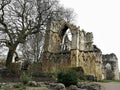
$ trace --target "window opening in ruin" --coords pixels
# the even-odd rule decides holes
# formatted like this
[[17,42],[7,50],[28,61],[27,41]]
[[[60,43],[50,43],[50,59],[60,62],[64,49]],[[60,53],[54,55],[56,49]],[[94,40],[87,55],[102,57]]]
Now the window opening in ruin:
[[112,68],[110,64],[108,62],[105,66],[107,70],[112,70]]
[[106,79],[109,80],[113,80],[114,76],[114,74],[112,70],[112,67],[110,63],[108,63],[105,65],[106,69]]
[[61,41],[62,39],[61,46],[61,51],[70,51],[71,47],[72,35],[70,29],[66,28],[66,29],[65,31],[65,27],[62,32],[62,37]]

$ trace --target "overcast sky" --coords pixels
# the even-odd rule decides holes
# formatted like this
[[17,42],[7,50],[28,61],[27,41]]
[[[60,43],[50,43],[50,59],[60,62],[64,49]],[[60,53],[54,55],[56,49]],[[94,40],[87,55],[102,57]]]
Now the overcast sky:
[[73,8],[77,15],[76,20],[76,25],[80,26],[81,29],[83,29],[88,32],[93,32],[94,40],[94,44],[95,44],[101,49],[103,54],[115,53],[117,56],[119,60],[119,69],[120,67],[120,35],[120,4],[120,0],[60,0],[60,3],[64,5],[64,6],[69,8]]

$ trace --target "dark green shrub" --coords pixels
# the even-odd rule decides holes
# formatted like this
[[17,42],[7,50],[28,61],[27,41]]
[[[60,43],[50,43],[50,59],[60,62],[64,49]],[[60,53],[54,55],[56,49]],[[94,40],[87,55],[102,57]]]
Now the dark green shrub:
[[5,60],[0,60],[0,68],[3,68],[5,65]]
[[15,84],[13,87],[18,89],[19,87],[19,90],[24,90],[25,89],[25,85],[21,84],[23,83],[17,83],[19,84]]
[[81,80],[85,80],[86,79],[85,76],[84,71],[82,67],[74,67],[70,69],[77,71],[75,72],[77,72],[77,77]]
[[31,82],[31,77],[29,76],[24,72],[23,73],[20,77],[20,80],[23,84],[27,84],[30,80]]
[[86,75],[86,80],[91,81],[95,81],[95,76],[93,75]]
[[39,77],[42,76],[40,75],[44,73],[41,72],[42,67],[41,64],[42,63],[36,62],[32,64],[30,64],[28,71],[28,73],[34,77]]
[[9,77],[19,77],[21,73],[20,69],[21,71],[21,67],[20,63],[11,63],[8,69],[9,71]]
[[62,72],[58,73],[57,80],[58,78],[58,82],[65,84],[65,86],[68,86],[77,84],[78,80],[77,73],[75,70],[68,70],[70,71]]

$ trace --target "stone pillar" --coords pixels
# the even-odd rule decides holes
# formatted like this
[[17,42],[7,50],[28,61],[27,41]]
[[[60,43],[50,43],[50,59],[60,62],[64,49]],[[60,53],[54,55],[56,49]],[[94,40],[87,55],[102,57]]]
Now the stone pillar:
[[81,30],[83,31],[80,31],[79,40],[79,48],[81,51],[85,51],[85,31]]
[[118,61],[116,61],[115,65],[113,67],[114,79],[115,80],[119,80],[120,79],[119,76],[119,72],[118,65]]
[[76,30],[72,31],[72,44],[71,49],[79,49],[79,30]]
[[71,53],[71,66],[73,67],[77,67],[78,66],[78,62],[79,48],[79,31],[81,31],[77,28],[73,28],[75,29],[71,30],[72,32],[72,40]]

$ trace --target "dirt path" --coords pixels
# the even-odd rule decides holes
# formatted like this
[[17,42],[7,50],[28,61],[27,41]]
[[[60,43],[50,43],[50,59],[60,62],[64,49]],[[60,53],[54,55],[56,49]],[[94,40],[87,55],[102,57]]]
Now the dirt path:
[[104,89],[102,90],[120,90],[120,83],[115,82],[112,82],[108,83],[98,83],[103,86]]

